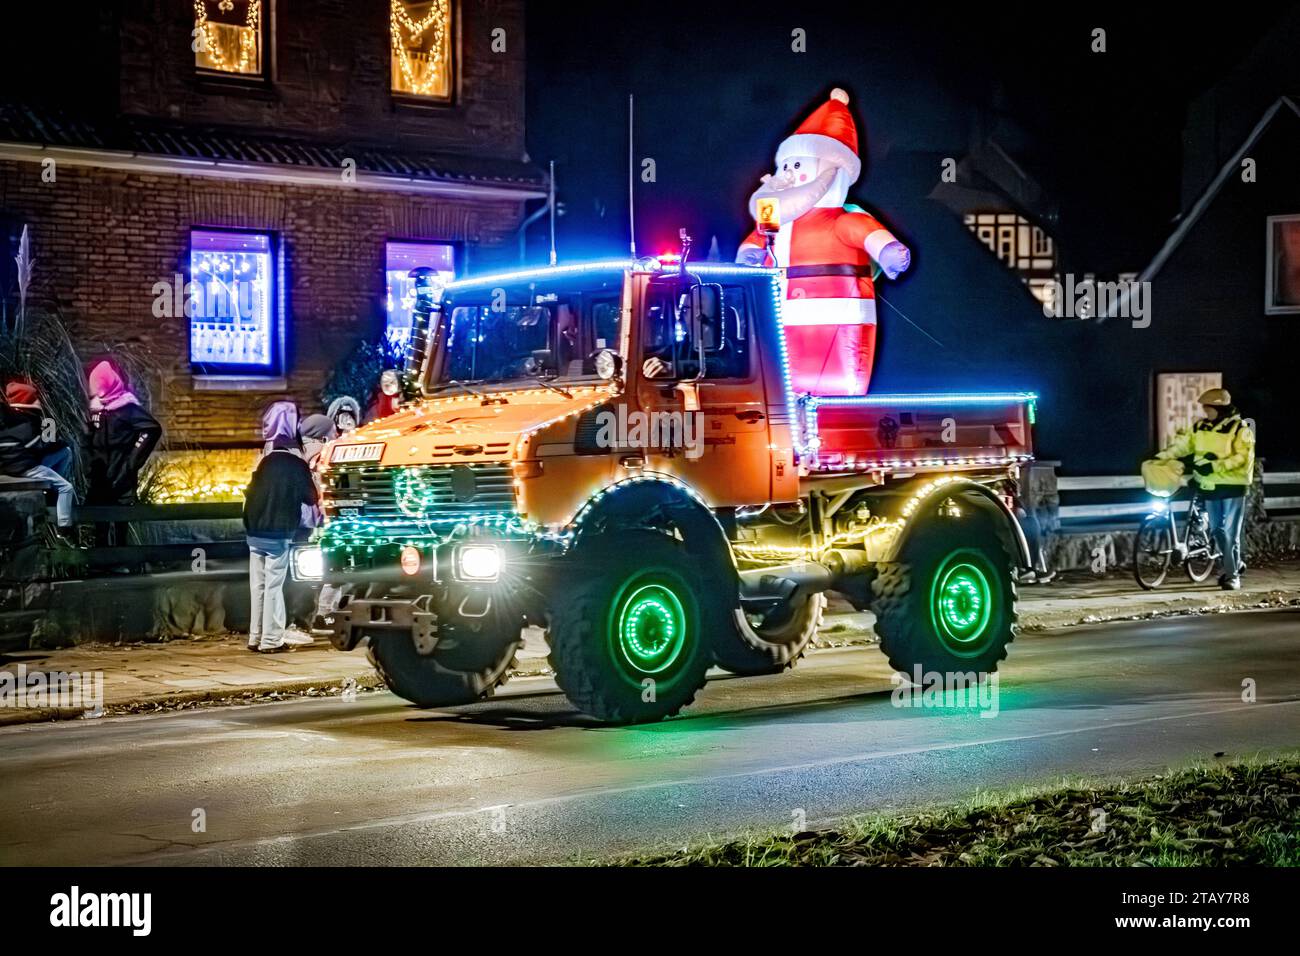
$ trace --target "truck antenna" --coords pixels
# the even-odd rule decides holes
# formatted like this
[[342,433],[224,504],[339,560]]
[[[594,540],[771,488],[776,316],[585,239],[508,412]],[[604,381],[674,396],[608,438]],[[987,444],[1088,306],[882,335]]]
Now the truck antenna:
[[629,232],[631,257],[634,261],[637,255],[635,237],[634,202],[634,149],[633,145],[634,95],[630,93],[628,98],[629,104],[628,129],[628,183],[629,205]]
[[548,200],[550,216],[550,252],[549,261],[551,266],[557,265],[556,240],[556,197],[554,159],[549,162],[549,195]]

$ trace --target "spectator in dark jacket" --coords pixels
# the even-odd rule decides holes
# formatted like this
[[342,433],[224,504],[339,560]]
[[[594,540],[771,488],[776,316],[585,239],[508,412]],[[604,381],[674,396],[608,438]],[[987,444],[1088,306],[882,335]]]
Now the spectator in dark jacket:
[[[28,394],[13,388],[14,383],[10,383],[0,404],[0,474],[16,477],[38,478],[46,482],[57,492],[56,519],[59,531],[67,536],[71,534],[75,496],[74,488],[67,478],[47,462],[64,461],[60,454],[67,455],[67,449],[58,443],[44,441],[42,417],[38,406],[11,403],[11,397],[26,398]],[[35,399],[34,388],[30,398]]]
[[245,494],[243,517],[250,554],[250,586],[251,608],[248,648],[266,653],[291,649],[295,645],[312,642],[310,637],[299,638],[287,632],[284,588],[290,567],[292,541],[302,526],[303,506],[315,506],[319,494],[310,470],[300,454],[297,409],[290,401],[274,402],[263,415],[263,435],[267,449],[257,466]]
[[64,479],[71,481],[73,476],[73,453],[67,442],[54,437],[51,441],[44,441],[46,424],[53,424],[45,415],[36,386],[26,379],[14,379],[5,384],[4,397],[5,401],[16,410],[31,412],[40,423],[42,432],[42,465],[51,469]]
[[[86,502],[91,505],[133,505],[137,503],[139,474],[161,437],[162,427],[141,405],[137,397],[131,392],[123,375],[110,361],[104,360],[95,364],[89,372],[90,408],[90,427],[87,452],[89,478]],[[118,547],[127,544],[127,522],[115,522],[112,526]],[[96,525],[96,545],[109,545],[110,524],[101,523]]]

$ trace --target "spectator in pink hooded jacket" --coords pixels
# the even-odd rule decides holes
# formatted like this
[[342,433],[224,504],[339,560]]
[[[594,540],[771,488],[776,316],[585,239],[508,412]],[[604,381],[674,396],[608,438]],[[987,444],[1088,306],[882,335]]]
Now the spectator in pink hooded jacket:
[[[138,502],[137,491],[140,471],[160,440],[162,427],[141,405],[137,397],[131,392],[124,376],[110,360],[102,360],[93,365],[89,372],[90,410],[90,425],[87,443],[88,482],[87,505],[133,505]],[[115,542],[119,547],[127,544],[128,522],[112,522]],[[100,522],[96,527],[96,545],[110,545],[110,524]]]

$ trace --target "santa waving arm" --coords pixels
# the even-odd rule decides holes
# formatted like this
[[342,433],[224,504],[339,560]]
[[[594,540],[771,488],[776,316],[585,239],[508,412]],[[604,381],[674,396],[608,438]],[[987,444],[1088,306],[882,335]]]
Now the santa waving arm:
[[845,244],[864,249],[890,279],[895,279],[910,266],[910,250],[876,219],[864,212],[852,211],[838,218],[835,224],[836,236]]

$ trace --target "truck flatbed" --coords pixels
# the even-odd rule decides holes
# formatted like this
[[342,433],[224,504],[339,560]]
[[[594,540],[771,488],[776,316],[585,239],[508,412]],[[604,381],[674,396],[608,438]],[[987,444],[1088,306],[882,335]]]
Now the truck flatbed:
[[805,396],[799,403],[808,477],[864,472],[962,471],[1004,467],[1032,459],[1032,439],[1036,394],[1025,392],[1004,393],[896,394],[832,397]]

